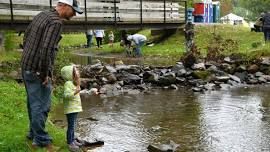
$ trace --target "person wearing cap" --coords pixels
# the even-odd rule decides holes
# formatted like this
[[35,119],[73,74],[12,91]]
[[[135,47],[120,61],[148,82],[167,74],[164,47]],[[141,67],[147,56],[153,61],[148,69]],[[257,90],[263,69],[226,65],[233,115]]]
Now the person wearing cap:
[[59,0],[55,9],[49,11],[45,11],[40,13],[36,16],[33,19],[26,29],[23,40],[23,50],[21,62],[22,75],[26,90],[27,96],[27,105],[29,120],[29,132],[27,137],[32,144],[29,145],[31,149],[37,149],[41,147],[45,147],[49,152],[56,151],[60,147],[52,146],[52,139],[45,130],[45,124],[50,110],[52,85],[51,82],[53,68],[56,55],[57,51],[57,45],[61,38],[62,26],[62,20],[64,19],[69,20],[78,13],[80,14],[84,12],[79,8],[76,0]]
[[127,38],[128,41],[131,41],[135,43],[136,49],[135,47],[136,52],[136,56],[139,57],[143,56],[142,55],[141,50],[141,48],[145,43],[147,39],[146,36],[145,36],[141,34],[136,34],[132,35],[129,35]]

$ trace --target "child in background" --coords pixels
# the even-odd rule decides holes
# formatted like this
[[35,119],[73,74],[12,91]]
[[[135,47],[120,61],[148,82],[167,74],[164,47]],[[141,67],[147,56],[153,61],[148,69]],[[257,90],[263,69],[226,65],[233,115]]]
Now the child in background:
[[108,34],[109,40],[109,46],[112,47],[113,47],[114,40],[114,36],[113,31],[110,31],[109,36]]
[[[64,114],[66,114],[68,124],[67,135],[67,141],[68,147],[70,151],[80,151],[80,146],[82,146],[82,144],[76,141],[74,137],[74,133],[76,122],[76,118],[77,120],[78,113],[82,111],[82,108],[80,94],[80,77],[79,73],[77,69],[74,65],[69,65],[71,66],[66,66],[61,69],[61,75],[66,81],[64,85]],[[97,94],[97,89],[92,89],[92,93]]]

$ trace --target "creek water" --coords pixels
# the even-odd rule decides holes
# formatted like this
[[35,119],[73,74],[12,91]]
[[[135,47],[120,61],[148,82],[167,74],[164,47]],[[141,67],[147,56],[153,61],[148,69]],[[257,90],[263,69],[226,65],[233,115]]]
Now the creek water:
[[[252,151],[256,152],[261,151],[270,151],[270,86],[255,86],[251,87],[240,87],[227,90],[211,91],[203,93],[194,93],[183,88],[174,91],[170,90],[156,90],[143,94],[124,94],[113,97],[91,96],[82,96],[83,111],[79,116],[77,132],[85,139],[96,138],[104,140],[105,145],[92,150],[98,152],[122,152],[126,151],[135,152],[146,152],[148,144],[157,144],[172,140],[179,145],[177,151],[194,151],[205,152]],[[54,119],[66,121],[62,109],[61,103],[55,110]],[[85,118],[90,117],[97,119],[97,121],[86,120]]]

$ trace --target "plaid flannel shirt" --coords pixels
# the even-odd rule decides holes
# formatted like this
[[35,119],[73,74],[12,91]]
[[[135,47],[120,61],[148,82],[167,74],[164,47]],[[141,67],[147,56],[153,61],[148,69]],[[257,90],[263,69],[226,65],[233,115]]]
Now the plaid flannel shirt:
[[52,72],[55,58],[57,50],[57,45],[61,38],[62,26],[62,21],[59,16],[58,12],[55,10],[50,11],[46,11],[42,12],[37,15],[26,29],[23,41],[23,51],[21,65],[22,63],[22,70],[27,71],[35,72],[36,73],[40,73],[40,77],[42,80],[47,76],[52,77]]

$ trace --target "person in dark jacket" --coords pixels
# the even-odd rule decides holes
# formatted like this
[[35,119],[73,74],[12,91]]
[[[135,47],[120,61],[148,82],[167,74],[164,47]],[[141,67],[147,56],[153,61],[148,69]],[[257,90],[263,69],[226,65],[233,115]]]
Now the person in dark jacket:
[[270,39],[270,12],[265,12],[262,18],[263,25],[263,29],[265,41],[269,41]]
[[24,80],[27,96],[27,105],[29,120],[30,121],[29,128],[29,132],[27,137],[32,143],[27,146],[32,149],[36,149],[44,147],[50,152],[55,151],[59,148],[52,145],[52,140],[48,133],[45,130],[45,124],[50,110],[52,85],[51,82],[53,68],[56,55],[57,51],[57,45],[61,38],[62,26],[62,20],[65,19],[69,20],[78,13],[83,13],[81,9],[79,8],[76,0],[59,0],[55,9],[50,11],[45,11],[40,13],[36,16],[34,18],[27,28],[24,35],[23,44],[23,51],[21,63],[23,82]]

